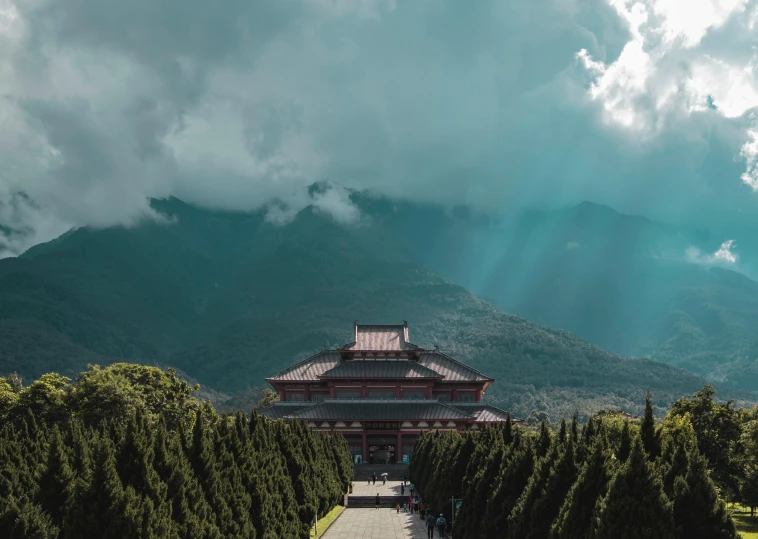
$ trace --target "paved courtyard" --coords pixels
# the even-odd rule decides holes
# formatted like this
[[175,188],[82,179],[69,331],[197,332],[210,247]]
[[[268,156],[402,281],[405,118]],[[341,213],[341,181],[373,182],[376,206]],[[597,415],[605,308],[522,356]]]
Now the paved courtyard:
[[[402,481],[389,481],[385,484],[378,480],[375,485],[370,485],[365,481],[353,481],[353,490],[352,495],[361,496],[375,496],[378,492],[381,497],[388,496],[400,496]],[[404,495],[409,497],[410,493],[409,488],[410,483],[408,483],[405,488]]]
[[[398,514],[395,509],[382,508],[352,509],[348,508],[341,514],[323,537],[324,539],[427,539],[427,531],[423,522],[417,514],[403,513],[402,511]],[[435,539],[437,534],[435,529]]]

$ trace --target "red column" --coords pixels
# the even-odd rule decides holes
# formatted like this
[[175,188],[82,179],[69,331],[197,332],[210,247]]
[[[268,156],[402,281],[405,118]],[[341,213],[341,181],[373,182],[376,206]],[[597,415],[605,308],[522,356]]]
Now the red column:
[[402,463],[402,433],[398,431],[397,438],[397,442],[396,449],[395,453],[396,463]]
[[395,388],[395,397],[399,399],[400,398],[402,398],[402,391],[400,386],[398,384]]
[[330,391],[330,398],[333,399],[334,399],[336,395],[335,394],[335,387],[332,385],[331,384],[329,389]]
[[369,462],[369,458],[367,442],[367,437],[366,432],[362,433],[362,446],[363,460],[364,464]]
[[367,386],[364,382],[361,387],[361,398],[366,399],[367,397]]

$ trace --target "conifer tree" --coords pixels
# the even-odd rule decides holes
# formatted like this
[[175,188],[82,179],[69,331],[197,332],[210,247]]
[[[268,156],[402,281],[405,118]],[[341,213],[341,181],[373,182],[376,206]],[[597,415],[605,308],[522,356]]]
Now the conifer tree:
[[689,456],[689,467],[685,477],[678,476],[674,485],[673,508],[677,537],[681,539],[737,539],[737,535],[734,524],[727,512],[724,503],[719,499],[717,490],[708,472],[705,459],[700,455],[694,449]]
[[621,433],[620,442],[616,454],[617,459],[622,463],[628,459],[631,450],[632,444],[632,436],[629,425],[629,421],[624,421]]
[[511,447],[511,454],[506,465],[501,467],[500,473],[494,482],[493,492],[487,504],[485,516],[482,522],[485,537],[503,537],[507,535],[509,522],[508,517],[528,483],[534,468],[534,453],[531,438],[523,438],[517,434]]
[[53,431],[52,439],[48,451],[46,466],[39,479],[39,489],[37,497],[37,502],[43,511],[47,512],[50,516],[53,524],[59,527],[63,521],[66,510],[72,500],[75,484],[75,476],[69,464],[69,458],[65,450],[60,432],[56,426]]
[[561,421],[558,438],[559,442],[559,443],[563,444],[566,440],[567,434],[567,427],[565,417]]
[[578,418],[578,412],[579,411],[575,410],[572,416],[572,420],[570,426],[570,433],[572,438],[575,445],[577,444],[579,439]]
[[112,443],[106,436],[101,436],[94,455],[92,477],[89,485],[80,485],[74,496],[74,503],[68,512],[64,521],[65,538],[70,539],[85,537],[100,537],[107,539],[136,536],[139,526],[133,507],[127,506],[135,501],[126,495],[117,472]]
[[503,440],[506,445],[512,444],[513,438],[513,429],[512,418],[510,412],[506,412],[506,420],[503,432]]
[[659,442],[656,431],[650,392],[646,394],[646,402],[644,416],[641,424],[640,433],[644,449],[647,454],[650,461],[654,461],[658,457],[660,452]]
[[560,457],[560,443],[555,443],[551,448],[549,453],[535,464],[533,472],[526,487],[522,493],[508,518],[508,537],[512,539],[523,539],[529,536],[532,528],[531,518],[532,512],[548,481],[553,464]]
[[639,437],[634,437],[628,459],[617,471],[611,480],[607,493],[597,506],[593,524],[592,539],[675,539],[674,524],[671,503],[663,492],[661,481],[654,473],[648,461]]
[[523,539],[547,539],[552,524],[555,520],[568,493],[577,478],[578,472],[576,464],[575,443],[573,436],[569,436],[560,457],[554,462],[544,488],[539,493],[528,516],[529,526],[528,532]]
[[551,539],[576,539],[589,537],[591,532],[593,513],[598,500],[605,495],[610,477],[610,470],[609,457],[603,441],[599,436],[593,443],[591,452],[586,463],[582,467],[579,476],[566,497],[558,516],[553,524],[551,534]]
[[661,460],[666,459],[666,461],[660,463],[664,492],[672,500],[674,496],[675,488],[674,488],[677,478],[682,478],[686,477],[689,467],[690,458],[687,450],[684,444],[678,444],[674,449],[673,444],[667,444],[667,452],[673,451],[673,455],[663,456]]
[[550,433],[545,423],[543,421],[541,424],[539,436],[535,446],[535,457],[540,458],[545,457],[550,449],[552,441]]
[[18,503],[11,503],[8,513],[0,516],[0,531],[4,528],[7,530],[3,536],[9,539],[57,539],[59,536],[59,527],[52,522],[52,517],[42,509],[39,505],[25,499]]

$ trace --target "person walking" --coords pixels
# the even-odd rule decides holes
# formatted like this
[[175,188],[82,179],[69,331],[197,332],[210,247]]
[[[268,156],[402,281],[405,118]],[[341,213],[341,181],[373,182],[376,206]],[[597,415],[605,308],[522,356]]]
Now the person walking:
[[383,485],[386,485],[387,476],[382,476]]
[[426,516],[427,530],[427,538],[434,538],[434,532],[436,523],[436,519],[434,515],[430,513]]
[[376,473],[374,472],[372,476],[372,481],[375,486],[376,480]]
[[400,507],[399,503],[397,504],[396,505],[396,511],[398,515],[399,513]]
[[381,502],[380,497],[378,491],[376,497],[375,501],[376,505],[376,509],[380,509],[379,508]]
[[401,492],[401,496],[405,496],[404,495],[405,488],[404,485],[402,485],[400,486]]
[[368,478],[368,483],[367,483],[370,487],[371,483],[371,477]]
[[405,485],[407,481],[407,477],[405,474],[403,477],[403,485]]
[[445,538],[446,520],[441,512],[438,519],[437,518],[436,522],[440,538]]

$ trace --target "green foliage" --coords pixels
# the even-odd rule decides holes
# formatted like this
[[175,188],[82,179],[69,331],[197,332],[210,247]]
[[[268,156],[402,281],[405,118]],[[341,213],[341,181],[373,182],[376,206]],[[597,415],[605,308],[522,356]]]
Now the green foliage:
[[276,392],[269,388],[266,388],[261,391],[259,400],[256,405],[256,408],[264,408],[273,404],[274,403],[279,401],[279,396]]
[[714,399],[715,391],[712,386],[707,386],[690,398],[684,397],[677,400],[672,407],[670,415],[679,416],[689,415],[696,436],[699,452],[707,459],[709,468],[713,471],[714,478],[723,489],[728,490],[734,497],[739,489],[738,479],[739,475],[739,466],[734,456],[740,450],[738,443],[742,435],[742,420],[732,401],[720,403]]
[[314,516],[327,514],[339,502],[352,479],[352,461],[343,436],[314,432],[301,423],[288,423],[240,414],[223,416],[191,396],[192,388],[158,369],[120,364],[103,369],[92,368],[74,383],[56,375],[45,376],[20,391],[18,400],[11,405],[11,420],[0,425],[0,537],[56,539],[102,538],[191,539],[306,539]]
[[[423,435],[417,442],[411,462],[410,477],[425,500],[441,510],[450,521],[449,504],[444,503],[452,496],[463,498],[453,525],[453,535],[462,539],[617,539],[706,539],[736,539],[733,523],[719,497],[719,490],[711,479],[707,460],[699,452],[697,434],[688,412],[681,415],[671,414],[656,428],[648,405],[648,417],[638,421],[611,414],[591,418],[581,430],[574,419],[554,433],[545,426],[509,428],[505,425],[489,426],[478,433],[432,432]],[[744,455],[752,454],[752,447],[746,441]],[[652,449],[649,453],[643,441],[646,435]],[[738,417],[754,417],[741,411]],[[720,415],[720,420],[729,420],[729,415]]]
[[622,539],[674,539],[674,521],[670,502],[663,492],[662,484],[649,463],[639,438],[635,436],[628,460],[620,467],[611,480],[607,493],[598,503],[591,533],[592,538],[602,539],[612,537]]
[[660,442],[656,431],[651,398],[649,391],[646,397],[646,402],[644,415],[640,428],[640,432],[642,443],[649,460],[653,461],[659,455],[660,449]]

